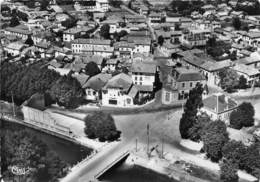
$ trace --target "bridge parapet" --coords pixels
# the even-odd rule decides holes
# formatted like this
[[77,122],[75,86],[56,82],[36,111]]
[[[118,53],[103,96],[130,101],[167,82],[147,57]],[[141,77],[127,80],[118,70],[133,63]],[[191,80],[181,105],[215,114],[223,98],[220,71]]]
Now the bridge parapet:
[[130,154],[130,151],[128,150],[125,152],[114,160],[113,159],[112,163],[109,164],[103,169],[94,176],[94,177],[96,180],[108,170],[121,160]]

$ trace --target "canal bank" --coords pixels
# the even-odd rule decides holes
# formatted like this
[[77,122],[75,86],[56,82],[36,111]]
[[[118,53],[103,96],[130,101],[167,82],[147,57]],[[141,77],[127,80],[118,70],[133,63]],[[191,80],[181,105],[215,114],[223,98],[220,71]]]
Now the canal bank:
[[73,142],[71,141],[65,140],[59,137],[47,134],[47,133],[16,123],[10,122],[4,120],[0,120],[2,127],[1,126],[2,131],[7,130],[11,130],[13,131],[25,129],[26,130],[31,134],[36,137],[48,146],[49,149],[54,151],[58,154],[61,159],[65,161],[71,166],[75,165],[76,164],[81,161],[89,155],[94,150]]

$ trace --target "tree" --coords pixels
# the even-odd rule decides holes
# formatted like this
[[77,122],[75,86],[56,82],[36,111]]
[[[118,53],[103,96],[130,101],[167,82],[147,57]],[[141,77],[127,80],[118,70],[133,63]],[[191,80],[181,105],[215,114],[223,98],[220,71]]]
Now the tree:
[[160,35],[158,38],[158,43],[161,47],[163,45],[164,41],[164,37]]
[[11,18],[9,26],[12,27],[18,26],[20,23],[18,17],[16,15],[12,15],[12,18]]
[[29,98],[34,94],[38,92],[43,93],[50,89],[60,77],[58,73],[43,66],[47,63],[41,62],[27,66],[21,66],[15,63],[10,63],[6,62],[1,65],[1,77],[0,81],[1,87],[1,98],[8,101],[11,101],[11,93],[13,93],[15,102],[19,105]]
[[41,2],[41,6],[40,7],[42,11],[46,11],[48,6],[50,2],[50,0],[44,0],[42,1]]
[[238,81],[238,75],[234,70],[230,69],[224,69],[219,72],[220,82],[220,84],[221,88],[228,92],[232,92],[236,87],[237,89]]
[[32,40],[31,36],[28,36],[27,41],[26,39],[25,44],[29,45],[30,46],[34,45],[34,41]]
[[243,127],[249,127],[254,125],[254,115],[255,113],[254,108],[251,103],[247,102],[244,102],[240,105],[239,105],[237,109],[231,112],[230,117],[230,123],[231,127],[235,128],[236,129],[241,129]]
[[233,27],[237,30],[239,30],[241,27],[241,22],[239,18],[240,17],[234,17],[232,21]]
[[221,172],[220,177],[221,181],[226,182],[238,182],[239,178],[237,172],[237,166],[235,164],[228,160],[224,160],[224,161],[220,163],[220,170]]
[[121,8],[119,7],[123,4],[121,0],[109,0],[109,5],[117,8]]
[[100,34],[103,38],[108,39],[110,38],[110,33],[109,32],[110,28],[109,24],[104,24],[100,29]]
[[114,39],[115,37],[116,41],[120,41],[120,39],[128,34],[127,31],[123,30],[122,29],[119,33],[115,32],[114,35]]
[[202,115],[198,116],[198,117],[195,122],[193,126],[189,129],[188,134],[189,132],[190,139],[196,142],[200,141],[204,131],[204,127],[210,122],[211,122],[210,117],[206,114],[203,113]]
[[260,159],[259,146],[257,146],[257,142],[256,144],[253,144],[246,148],[246,152],[244,154],[241,158],[240,163],[240,168],[241,170],[245,170],[250,174],[255,174],[259,175],[260,165]]
[[61,22],[62,26],[66,27],[68,29],[76,26],[77,20],[75,18],[71,17],[69,18],[68,18],[64,21]]
[[231,161],[231,162],[236,164],[239,165],[240,163],[240,161],[242,157],[246,152],[246,148],[242,142],[237,142],[239,141],[230,140],[232,141],[228,141],[223,147],[222,150],[222,154],[225,159]]
[[204,128],[204,132],[202,138],[202,140],[204,144],[203,149],[206,153],[207,157],[209,157],[212,161],[217,162],[222,158],[222,148],[228,140],[228,134],[227,132],[225,123],[219,120],[216,121],[212,122],[211,122],[207,124]]
[[97,113],[90,114],[84,119],[85,121],[85,128],[84,130],[87,136],[92,139],[97,138],[101,141],[112,141],[116,140],[120,137],[120,133],[116,128],[115,123],[113,117],[109,114],[102,112],[95,112]]
[[217,41],[215,36],[211,36],[206,43],[206,48],[208,49],[206,49],[208,54],[215,58],[217,58],[221,56],[225,53],[228,53],[229,49],[230,51],[231,45],[230,43],[227,43],[223,41],[217,40],[219,41]]
[[7,130],[2,133],[2,137],[4,137],[2,150],[4,158],[2,158],[1,165],[4,172],[3,174],[4,178],[14,177],[12,173],[7,168],[11,166],[30,167],[31,169],[30,173],[25,177],[31,181],[56,181],[60,178],[64,176],[68,171],[68,167],[66,163],[59,158],[56,153],[50,151],[44,143],[29,132],[23,129],[24,130],[15,131]]
[[56,101],[59,105],[64,106],[67,108],[74,108],[78,107],[81,103],[83,94],[80,83],[76,80],[70,76],[65,76],[60,78],[59,78],[51,88],[49,91],[48,91],[52,99]]
[[203,106],[202,99],[203,88],[200,84],[190,91],[188,100],[186,102],[184,112],[180,121],[179,129],[180,131],[181,136],[186,139],[190,137],[189,133],[189,129],[193,126],[196,120],[197,110]]
[[100,69],[98,67],[96,63],[91,61],[92,62],[87,63],[87,64],[85,68],[85,73],[91,77],[96,75],[100,73]]
[[246,89],[247,87],[247,80],[242,74],[239,78],[238,88],[241,89]]

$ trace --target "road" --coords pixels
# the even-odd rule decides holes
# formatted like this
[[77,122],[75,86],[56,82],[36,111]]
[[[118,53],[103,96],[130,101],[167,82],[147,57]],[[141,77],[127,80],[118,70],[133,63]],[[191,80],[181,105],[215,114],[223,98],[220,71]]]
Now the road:
[[[117,128],[122,132],[121,142],[113,144],[97,153],[93,158],[85,162],[86,163],[70,173],[61,181],[64,182],[85,182],[90,180],[94,180],[93,177],[95,175],[99,172],[98,170],[105,168],[111,161],[119,156],[125,152],[125,151],[134,149],[136,139],[143,143],[146,139],[146,130],[148,122],[152,129],[153,125],[158,122],[159,123],[164,121],[168,116],[169,111],[161,111],[163,112],[149,113],[142,114],[123,116],[124,115],[118,116],[114,116]],[[78,113],[75,117],[84,117],[84,115],[80,116]],[[172,110],[171,113],[175,111],[177,110]]]

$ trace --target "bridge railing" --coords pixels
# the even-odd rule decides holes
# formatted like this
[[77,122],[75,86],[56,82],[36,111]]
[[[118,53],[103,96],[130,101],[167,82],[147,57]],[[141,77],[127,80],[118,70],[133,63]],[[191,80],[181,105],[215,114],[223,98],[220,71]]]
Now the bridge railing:
[[123,158],[127,156],[130,152],[128,149],[126,152],[125,152],[114,160],[113,161],[113,162],[108,165],[97,174],[93,177],[96,179],[102,175],[103,174],[116,163]]

